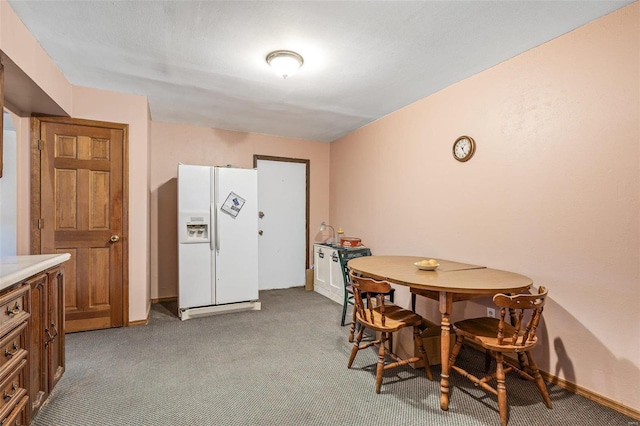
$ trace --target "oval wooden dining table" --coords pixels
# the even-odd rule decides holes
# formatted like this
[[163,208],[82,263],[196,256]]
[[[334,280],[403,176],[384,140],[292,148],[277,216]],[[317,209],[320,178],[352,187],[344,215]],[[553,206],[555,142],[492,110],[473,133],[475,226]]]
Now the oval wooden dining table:
[[500,293],[515,293],[527,291],[533,283],[530,278],[516,273],[488,268],[481,266],[440,259],[436,259],[440,265],[433,271],[420,270],[413,264],[426,257],[402,256],[368,256],[353,259],[348,262],[349,268],[364,276],[404,286],[410,287],[411,292],[438,301],[441,318],[441,389],[440,406],[442,410],[448,410],[449,402],[449,378],[450,368],[449,364],[451,323],[449,318],[453,309],[453,302],[494,295]]

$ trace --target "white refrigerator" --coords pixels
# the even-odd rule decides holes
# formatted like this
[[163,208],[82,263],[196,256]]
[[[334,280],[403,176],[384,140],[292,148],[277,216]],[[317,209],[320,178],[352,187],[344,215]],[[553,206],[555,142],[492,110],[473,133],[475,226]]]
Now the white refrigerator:
[[243,310],[259,310],[261,306],[258,300],[258,219],[257,169],[199,166],[178,164],[178,315],[183,320],[200,316]]

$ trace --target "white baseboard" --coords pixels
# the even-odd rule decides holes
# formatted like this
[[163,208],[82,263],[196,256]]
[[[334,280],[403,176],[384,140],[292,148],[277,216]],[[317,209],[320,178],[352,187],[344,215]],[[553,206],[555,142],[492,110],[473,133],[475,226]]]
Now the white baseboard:
[[184,320],[206,316],[222,314],[235,312],[255,310],[261,310],[261,301],[250,301],[248,302],[243,302],[220,305],[215,305],[179,310],[178,314],[181,320]]

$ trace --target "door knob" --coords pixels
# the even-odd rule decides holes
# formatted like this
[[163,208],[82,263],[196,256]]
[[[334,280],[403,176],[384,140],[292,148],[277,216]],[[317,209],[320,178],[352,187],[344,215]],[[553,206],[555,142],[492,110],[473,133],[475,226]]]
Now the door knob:
[[117,235],[113,235],[110,237],[110,241],[112,242],[116,242],[119,241],[119,236]]
[[259,230],[258,234],[259,232],[259,235],[263,235],[263,230]]

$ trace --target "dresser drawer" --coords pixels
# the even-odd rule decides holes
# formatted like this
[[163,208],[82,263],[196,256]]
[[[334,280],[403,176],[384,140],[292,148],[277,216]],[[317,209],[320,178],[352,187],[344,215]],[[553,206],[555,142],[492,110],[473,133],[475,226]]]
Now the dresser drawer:
[[7,293],[0,298],[0,335],[1,337],[24,321],[29,317],[28,308],[28,299],[30,287],[28,286],[21,286]]
[[23,396],[13,405],[13,409],[9,411],[7,415],[0,418],[0,425],[5,426],[23,426],[27,424],[27,415],[28,403],[29,397],[27,396],[26,391],[22,394]]
[[26,358],[27,352],[27,344],[26,335],[28,322],[25,321],[0,340],[0,383],[4,380],[6,376],[12,372],[21,361],[21,360]]
[[20,400],[26,394],[25,367],[27,362],[25,357],[20,362],[15,370],[5,379],[0,384],[0,426],[2,421]]

